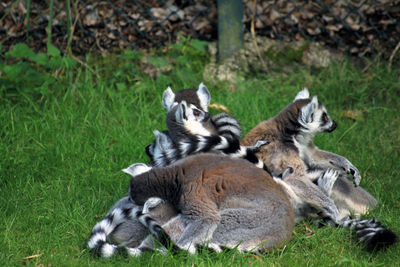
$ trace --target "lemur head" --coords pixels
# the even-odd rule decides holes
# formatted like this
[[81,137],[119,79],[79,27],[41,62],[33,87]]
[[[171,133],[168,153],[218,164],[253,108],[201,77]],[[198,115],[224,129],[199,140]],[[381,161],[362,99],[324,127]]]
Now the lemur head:
[[[170,87],[169,87],[163,92],[162,103],[168,112],[166,122],[168,129],[168,134],[173,143],[177,143],[184,138],[188,133],[195,134],[210,135],[210,133],[216,134],[215,127],[210,119],[208,111],[208,106],[210,102],[210,94],[206,86],[202,82],[197,89],[185,89],[174,93]],[[152,160],[155,152],[155,144],[152,144],[146,147],[146,152]]]
[[305,88],[299,92],[294,99],[293,103],[294,102],[304,99],[309,100],[309,102],[300,108],[300,112],[299,114],[298,121],[301,125],[304,131],[308,132],[314,135],[320,133],[327,132],[329,133],[336,129],[337,123],[329,117],[325,107],[319,102],[317,97],[315,96],[310,100],[310,94],[307,88]]
[[331,132],[336,129],[337,123],[328,116],[326,108],[318,101],[317,96],[315,96],[310,99],[309,92],[307,88],[303,88],[296,96],[293,102],[301,101],[305,103],[299,110],[298,122],[301,126],[303,132],[306,132],[313,136],[316,134],[324,132]]
[[191,89],[185,89],[174,93],[170,87],[169,87],[164,91],[162,99],[163,106],[169,111],[174,107],[184,100],[188,105],[192,105],[198,109],[204,110],[203,111],[208,113],[208,106],[210,103],[210,94],[206,86],[201,82],[197,90]]
[[279,113],[274,119],[277,124],[284,142],[292,143],[294,138],[299,142],[306,144],[311,141],[314,136],[319,133],[333,131],[337,126],[336,122],[329,117],[325,108],[318,100],[316,96],[310,99],[309,92],[305,87],[296,96],[293,102]]
[[215,127],[210,118],[208,111],[208,106],[210,102],[210,94],[206,86],[202,82],[199,86],[198,90],[190,89],[182,90],[176,93],[172,92],[171,88],[167,88],[164,92],[162,101],[164,106],[168,111],[166,122],[171,139],[175,142],[181,139],[187,134],[208,136],[215,133]]

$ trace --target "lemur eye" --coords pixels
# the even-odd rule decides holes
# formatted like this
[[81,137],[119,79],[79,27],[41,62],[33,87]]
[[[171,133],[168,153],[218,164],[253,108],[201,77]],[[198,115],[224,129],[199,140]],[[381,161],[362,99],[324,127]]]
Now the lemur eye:
[[193,110],[194,117],[195,116],[199,116],[200,115],[200,111],[195,109],[196,110]]
[[323,121],[326,122],[328,121],[328,117],[326,113],[324,113],[323,116]]

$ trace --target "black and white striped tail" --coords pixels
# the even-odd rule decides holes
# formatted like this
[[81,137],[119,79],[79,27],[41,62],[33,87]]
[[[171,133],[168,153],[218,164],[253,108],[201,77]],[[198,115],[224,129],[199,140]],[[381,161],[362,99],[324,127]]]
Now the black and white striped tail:
[[156,139],[154,144],[150,146],[152,155],[153,165],[161,167],[167,166],[186,156],[198,153],[210,152],[217,153],[223,153],[233,157],[242,158],[247,160],[255,165],[271,174],[271,173],[265,164],[257,158],[255,154],[261,146],[267,144],[267,141],[260,141],[253,147],[249,147],[241,146],[239,141],[241,133],[241,129],[240,125],[235,118],[224,113],[213,116],[212,120],[216,127],[218,135],[205,136],[188,134],[185,139],[178,144],[175,144],[166,133],[161,133],[155,130]]
[[[262,169],[270,173],[270,172],[266,165],[256,157],[255,153],[256,149],[252,147],[241,146],[238,140],[224,137],[219,135],[207,136],[189,135],[177,145],[173,144],[172,140],[170,140],[168,136],[157,131],[157,134],[153,158],[153,165],[160,167],[168,166],[176,161],[189,155],[208,152],[219,153],[223,153],[233,157],[245,159]],[[159,145],[162,148],[158,149]],[[261,144],[266,144],[267,142]]]
[[240,140],[242,132],[242,129],[240,123],[233,117],[225,113],[221,113],[214,115],[211,119],[215,126],[219,135],[236,140]]
[[122,223],[128,219],[127,214],[136,213],[136,209],[132,208],[126,209],[115,208],[106,215],[106,217],[95,225],[92,231],[88,242],[88,246],[94,254],[107,258],[110,257],[119,251],[119,246],[113,244],[107,243],[107,237]]
[[340,225],[340,226],[348,228],[355,230],[358,240],[368,249],[380,249],[392,245],[398,241],[398,237],[395,233],[384,226],[379,222],[375,219],[364,220],[360,219],[345,219]]
[[161,245],[168,248],[171,243],[171,239],[157,222],[148,214],[143,214],[141,209],[137,207],[131,207],[125,209],[115,208],[101,221],[96,224],[93,229],[89,238],[88,245],[92,252],[97,255],[106,258],[110,257],[117,253],[127,254],[133,256],[138,256],[143,252],[143,248],[130,248],[125,246],[125,244],[121,244],[117,245],[108,243],[106,238],[122,223],[131,220],[137,220],[144,225]]

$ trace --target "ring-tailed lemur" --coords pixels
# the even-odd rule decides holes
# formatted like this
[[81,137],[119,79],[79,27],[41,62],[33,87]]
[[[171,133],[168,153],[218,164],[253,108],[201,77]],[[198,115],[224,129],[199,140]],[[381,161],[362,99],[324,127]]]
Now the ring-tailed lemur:
[[189,156],[178,161],[173,165],[162,168],[154,168],[148,172],[131,178],[130,195],[134,202],[141,205],[151,197],[158,197],[166,201],[179,211],[179,216],[172,218],[181,222],[184,227],[175,242],[176,246],[194,254],[196,245],[206,244],[220,252],[220,245],[230,248],[236,247],[241,251],[248,251],[252,249],[259,249],[258,245],[262,243],[262,247],[267,249],[281,244],[291,236],[294,223],[293,210],[283,190],[276,184],[268,173],[256,167],[245,160],[217,154],[200,154]]
[[164,92],[162,101],[163,105],[168,111],[166,122],[168,131],[161,133],[155,130],[155,135],[165,135],[172,140],[172,144],[167,147],[171,150],[164,148],[163,152],[157,154],[154,144],[148,146],[146,150],[154,166],[166,166],[174,162],[179,159],[191,154],[203,152],[220,152],[235,157],[244,158],[257,166],[269,172],[267,166],[255,156],[255,152],[262,146],[269,142],[261,140],[255,145],[251,147],[240,146],[240,139],[242,131],[239,122],[233,117],[225,113],[221,113],[214,116],[210,119],[207,107],[210,102],[210,94],[206,86],[201,82],[197,91],[191,89],[181,90],[175,94],[169,87]]
[[312,142],[314,136],[320,133],[333,131],[337,125],[328,115],[324,106],[318,102],[317,97],[309,98],[309,93],[307,89],[303,89],[296,96],[293,102],[284,109],[276,116],[260,123],[249,132],[242,141],[242,145],[251,145],[260,140],[270,140],[268,146],[261,147],[257,155],[261,159],[268,165],[272,173],[281,173],[289,167],[293,168],[294,172],[300,174],[306,173],[310,174],[315,172],[317,178],[321,171],[325,171],[329,169],[336,169],[339,173],[339,177],[333,187],[331,197],[338,208],[342,216],[357,215],[364,214],[371,208],[377,205],[377,200],[360,186],[355,187],[347,177],[347,174],[353,174],[357,186],[361,179],[359,172],[355,166],[348,160],[344,157],[336,154],[318,149]]
[[[289,238],[293,225],[292,211],[296,222],[311,217],[322,218],[335,225],[355,229],[359,241],[369,248],[378,248],[392,244],[397,241],[397,235],[373,219],[369,220],[351,219],[341,216],[335,205],[328,195],[339,174],[335,171],[330,170],[323,173],[319,180],[325,180],[323,188],[324,192],[307,177],[303,177],[291,172],[285,172],[282,178],[274,178],[277,183],[271,183],[271,177],[266,172],[261,172],[245,161],[215,154],[199,154],[182,159],[174,165],[164,168],[156,168],[147,173],[131,178],[130,197],[137,203],[142,204],[150,197],[156,197],[166,200],[181,213],[163,226],[179,248],[186,250],[190,253],[195,253],[196,245],[207,244],[217,252],[221,251],[221,246],[230,248],[237,247],[239,251],[256,251],[262,248],[269,248],[281,244],[284,238]],[[286,196],[289,201],[291,209],[287,209]],[[178,226],[170,228],[176,222]],[[176,234],[174,229],[178,229],[178,234]],[[276,188],[278,184],[281,190]]]
[[241,130],[240,125],[234,118],[224,113],[218,114],[212,117],[212,122],[215,126],[215,130],[218,134],[215,134],[201,123],[196,124],[196,134],[190,129],[196,119],[193,108],[188,106],[184,100],[176,106],[172,108],[168,114],[168,117],[174,117],[167,120],[169,125],[174,125],[174,131],[168,130],[168,134],[155,131],[156,138],[160,138],[166,141],[162,143],[169,144],[161,149],[157,149],[153,143],[152,148],[152,164],[159,167],[166,166],[186,156],[197,153],[206,152],[223,153],[233,157],[243,158],[254,164],[258,167],[263,169],[269,171],[265,164],[255,156],[255,152],[262,146],[268,143],[267,141],[260,141],[251,147],[240,146],[239,138]]
[[[167,116],[167,125],[169,129],[165,134],[155,131],[156,141],[145,149],[152,160],[149,165],[138,164],[134,173],[127,168],[123,170],[133,176],[138,173],[145,172],[154,167],[166,166],[190,154],[204,152],[221,152],[246,159],[267,171],[266,167],[255,155],[256,151],[268,142],[261,141],[252,147],[240,146],[239,141],[241,133],[241,127],[236,119],[224,113],[214,115],[211,121],[207,107],[210,101],[210,95],[207,88],[201,83],[197,91],[192,89],[182,90],[174,94],[169,87],[163,94],[162,102],[165,108],[170,111]],[[151,224],[156,225],[149,215],[143,215],[146,220],[134,216],[141,216],[139,206],[138,211],[127,213],[123,211],[137,206],[121,199],[109,212],[107,216],[94,227],[88,243],[91,250],[105,257],[110,257],[116,250],[116,246],[106,242],[119,234],[129,240],[130,232],[121,230],[139,221],[152,232]],[[120,237],[119,243],[122,248],[127,241],[122,242]],[[128,253],[132,254],[132,251],[128,249]],[[118,226],[120,229],[115,230]]]
[[[285,188],[289,188],[288,193],[296,191],[292,198],[296,200],[294,207],[298,214],[296,218],[300,219],[307,215],[306,209],[318,207],[323,207],[321,213],[332,222],[343,227],[350,227],[356,229],[358,238],[368,247],[375,247],[381,244],[387,245],[393,243],[397,238],[393,232],[385,228],[374,219],[369,220],[353,219],[346,218],[351,211],[364,214],[368,205],[375,205],[376,201],[369,193],[359,187],[355,187],[343,176],[341,167],[348,172],[352,172],[358,185],[360,178],[358,171],[347,159],[332,153],[318,150],[314,147],[309,147],[310,151],[315,152],[307,155],[313,155],[314,164],[321,167],[311,167],[303,163],[304,155],[300,164],[298,158],[292,156],[293,150],[287,148],[293,145],[295,154],[299,154],[295,142],[304,144],[306,140],[311,141],[315,133],[335,130],[336,124],[328,116],[324,107],[314,98],[313,100],[305,101],[303,109],[295,107],[286,110],[278,120],[271,119],[269,127],[276,130],[263,132],[263,127],[258,134],[258,140],[269,139],[270,135],[280,150],[275,147],[273,155],[267,153],[275,162],[275,168],[281,167],[277,172],[282,172],[284,168],[294,168],[296,172],[296,177],[285,181],[276,180],[280,184],[286,184]],[[352,193],[346,199],[353,199],[352,203],[358,200],[359,205],[343,205],[341,199],[338,201],[335,194],[348,192]],[[308,97],[308,90],[303,90],[296,96],[295,101]],[[164,141],[167,152],[171,143],[165,136]],[[339,211],[329,197],[333,198],[340,207]],[[314,180],[318,187],[310,183],[302,180]],[[324,199],[323,204],[319,203],[316,199]],[[328,214],[322,213],[325,209],[329,210]],[[321,189],[328,197],[321,195]],[[322,160],[316,156],[326,156]],[[333,190],[334,195],[332,196],[332,186],[336,186]],[[324,159],[330,161],[328,166]],[[328,169],[336,166],[336,170]],[[330,180],[326,177],[335,177]],[[304,149],[298,149],[304,153]],[[322,123],[319,122],[320,115]]]
[[[275,181],[282,187],[290,200],[295,212],[295,221],[298,222],[306,218],[310,218],[323,219],[334,225],[342,227],[349,227],[356,230],[357,237],[367,248],[378,248],[389,245],[397,241],[397,235],[385,227],[375,219],[366,220],[356,219],[351,219],[347,216],[342,216],[334,203],[331,199],[332,189],[339,176],[338,170],[329,169],[325,171],[315,171],[311,173],[303,172],[302,174],[294,173],[293,168],[290,167],[283,172],[282,178],[278,178],[274,177]],[[161,149],[169,150],[172,143],[166,135],[156,140]],[[173,231],[167,231],[171,236],[176,236]],[[316,180],[315,184],[312,182]]]

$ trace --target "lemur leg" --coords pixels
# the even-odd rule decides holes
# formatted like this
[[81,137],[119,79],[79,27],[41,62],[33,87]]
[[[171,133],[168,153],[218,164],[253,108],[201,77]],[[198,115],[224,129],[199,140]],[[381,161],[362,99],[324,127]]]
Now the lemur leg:
[[361,176],[358,170],[349,160],[342,156],[316,148],[311,151],[312,152],[312,156],[315,162],[317,162],[317,165],[321,165],[321,167],[328,168],[336,167],[337,168],[342,169],[348,174],[354,175],[353,176],[355,185],[358,186],[361,180]]
[[336,181],[339,176],[339,172],[335,170],[331,169],[329,169],[324,172],[324,174],[318,179],[317,184],[318,182],[318,187],[329,197],[331,196],[332,190],[333,187]]
[[212,219],[208,218],[198,218],[193,220],[189,219],[186,223],[187,225],[183,231],[182,234],[176,244],[180,248],[187,251],[191,254],[195,254],[196,250],[196,245],[203,245],[207,244],[210,240],[219,222],[219,220]]
[[341,220],[341,216],[336,206],[332,200],[316,185],[309,180],[301,177],[293,179],[289,178],[286,180],[298,197],[307,205],[313,208],[316,214],[318,214],[320,218],[325,220],[330,224],[336,224]]

